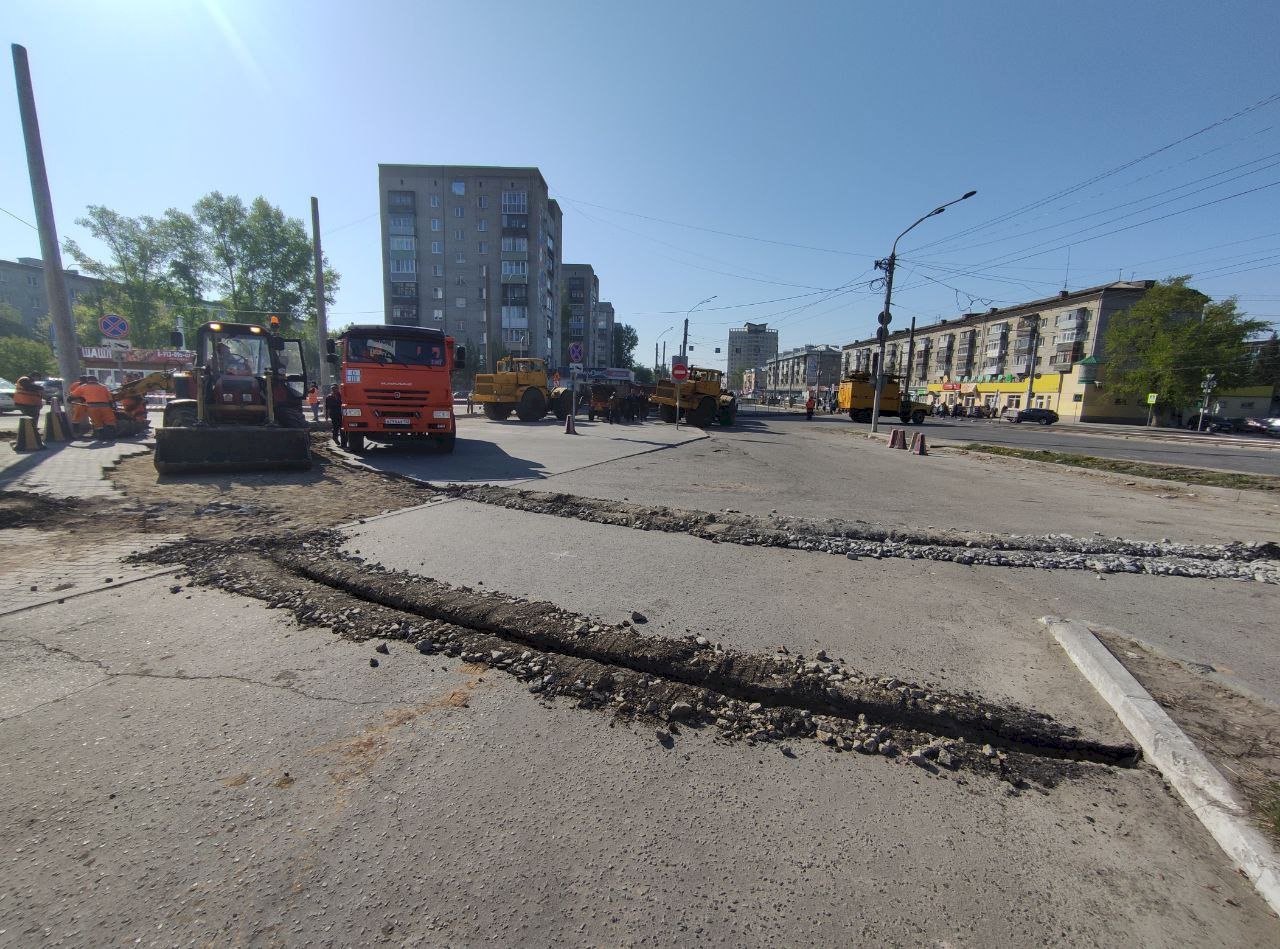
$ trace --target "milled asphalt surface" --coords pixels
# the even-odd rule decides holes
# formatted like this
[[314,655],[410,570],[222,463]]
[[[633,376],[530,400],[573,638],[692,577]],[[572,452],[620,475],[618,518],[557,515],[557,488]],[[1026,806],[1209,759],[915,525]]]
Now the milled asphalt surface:
[[[0,705],[0,845],[7,858],[0,890],[0,945],[236,943],[305,944],[915,944],[1280,945],[1280,927],[1199,824],[1151,770],[1090,767],[1052,790],[1010,794],[994,779],[932,776],[909,764],[830,751],[816,744],[727,746],[686,730],[669,751],[646,729],[557,702],[547,708],[506,675],[394,646],[372,669],[373,643],[353,645],[320,630],[302,630],[261,603],[210,590],[170,592],[166,576],[0,618],[0,662],[12,687]],[[1034,706],[1103,739],[1122,736],[1118,723],[1035,621],[1045,613],[1088,618],[1165,640],[1181,656],[1211,655],[1275,699],[1277,588],[1259,584],[870,560],[720,544],[450,500],[353,526],[350,546],[366,557],[472,587],[540,598],[616,622],[641,609],[654,633],[682,636],[686,627],[739,648],[831,653],[860,668]],[[827,426],[806,428],[802,419],[755,420],[686,445],[636,455],[633,443],[587,444],[574,459],[560,434],[469,420],[456,457],[419,460],[469,478],[527,469],[533,488],[689,507],[1041,533],[1049,529],[1180,540],[1276,539],[1276,504],[1222,493],[1145,487],[1087,473],[941,452],[919,459]],[[469,438],[498,441],[498,449],[467,448]]]

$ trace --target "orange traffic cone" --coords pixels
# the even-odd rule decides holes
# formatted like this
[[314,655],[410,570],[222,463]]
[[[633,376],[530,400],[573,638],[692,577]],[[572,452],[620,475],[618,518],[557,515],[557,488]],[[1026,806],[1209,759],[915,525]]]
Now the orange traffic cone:
[[16,452],[26,452],[45,449],[44,445],[40,438],[39,432],[34,420],[29,417],[23,416],[20,420],[14,448]]
[[893,429],[891,434],[888,447],[898,449],[906,449],[905,432],[901,429]]
[[566,413],[566,417],[564,433],[567,434],[578,434],[576,431],[575,420],[575,416],[571,406],[570,411]]
[[44,437],[45,443],[62,442],[68,442],[73,440],[70,423],[59,399],[55,397],[51,401],[49,411],[45,418]]
[[917,432],[913,434],[910,450],[910,453],[923,456],[928,454],[926,444],[925,436],[923,432]]

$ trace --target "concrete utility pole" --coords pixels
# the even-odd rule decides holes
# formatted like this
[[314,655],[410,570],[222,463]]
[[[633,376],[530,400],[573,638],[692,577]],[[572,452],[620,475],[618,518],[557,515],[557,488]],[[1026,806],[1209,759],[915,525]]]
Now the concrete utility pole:
[[703,305],[717,298],[717,295],[713,295],[700,301],[688,310],[683,325],[683,335],[681,347],[681,358],[687,357],[687,346],[689,322],[689,318],[693,312]]
[[311,196],[311,210],[313,233],[314,276],[317,318],[318,372],[319,389],[322,393],[327,392],[329,383],[326,350],[328,336],[322,249],[319,222],[318,198]]
[[66,388],[73,384],[81,373],[79,353],[59,247],[26,49],[14,43],[11,48],[33,200],[41,248],[46,291],[57,351],[58,369]]
[[914,337],[916,326],[916,318],[912,316],[909,338],[906,366],[903,382],[900,391],[900,406],[902,401],[908,398],[908,393],[910,386],[911,375],[913,370],[915,347]]
[[894,271],[896,266],[896,246],[899,240],[926,219],[941,214],[948,207],[975,195],[977,191],[969,191],[959,198],[938,207],[917,220],[894,239],[889,258],[875,261],[875,267],[885,272],[885,297],[884,308],[879,317],[879,327],[877,331],[877,339],[879,343],[879,366],[875,374],[871,426],[872,433],[878,431],[879,415],[884,379],[884,365],[885,347],[888,336],[888,327],[891,321],[891,308]]
[[1039,339],[1039,317],[1033,317],[1031,322],[1028,358],[1026,399],[1023,408],[1028,409],[1032,407],[1033,391],[1033,385],[1035,376],[1036,356]]

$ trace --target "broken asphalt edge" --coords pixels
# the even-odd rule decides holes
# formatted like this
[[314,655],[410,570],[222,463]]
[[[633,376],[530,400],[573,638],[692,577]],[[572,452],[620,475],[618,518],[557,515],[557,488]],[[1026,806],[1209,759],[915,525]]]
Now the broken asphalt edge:
[[1280,914],[1280,860],[1263,834],[1250,821],[1247,809],[1240,802],[1231,786],[1165,711],[1082,622],[1045,615],[1041,620],[1087,679],[1112,708],[1139,745],[1239,869],[1249,879],[1272,910]]

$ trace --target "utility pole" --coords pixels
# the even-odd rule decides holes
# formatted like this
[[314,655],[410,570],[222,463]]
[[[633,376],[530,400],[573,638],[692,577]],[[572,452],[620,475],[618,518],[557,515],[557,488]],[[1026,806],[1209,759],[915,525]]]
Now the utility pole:
[[655,341],[655,353],[654,370],[655,378],[656,380],[659,368],[659,350],[658,343],[659,342]]
[[311,196],[311,210],[313,234],[314,275],[317,323],[318,371],[319,388],[321,393],[327,392],[329,383],[328,374],[329,366],[326,357],[328,336],[323,261],[319,221],[318,198]]
[[1033,386],[1035,375],[1036,357],[1039,338],[1039,317],[1033,317],[1031,323],[1028,357],[1027,374],[1027,388],[1024,409],[1032,408]]
[[18,44],[12,44],[11,49],[31,186],[42,256],[46,293],[57,352],[58,370],[63,380],[64,392],[79,378],[81,368],[75,330],[60,252],[26,49]]
[[681,348],[681,356],[682,358],[686,357],[687,351],[687,344],[689,320],[687,315],[683,323],[683,332]]
[[490,299],[492,283],[487,264],[485,264],[483,278],[485,282],[484,287],[485,325],[486,329],[485,334],[486,372],[492,373],[496,371],[496,358],[497,348],[496,335],[492,324],[491,303]]
[[915,348],[914,337],[916,326],[916,319],[914,316],[911,322],[907,355],[907,359],[903,382],[900,391],[900,411],[902,401],[908,398],[908,394],[910,387],[910,381],[914,363],[914,356]]

